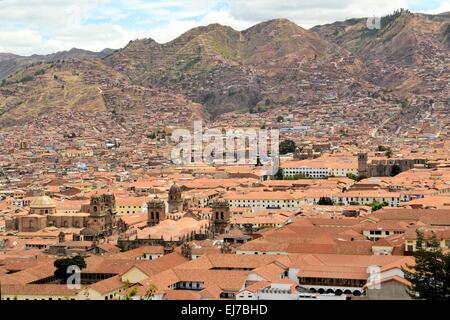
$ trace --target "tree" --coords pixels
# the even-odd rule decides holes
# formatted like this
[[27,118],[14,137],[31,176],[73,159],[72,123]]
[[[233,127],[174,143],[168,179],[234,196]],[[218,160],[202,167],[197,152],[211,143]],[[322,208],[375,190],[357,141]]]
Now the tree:
[[386,206],[388,206],[388,203],[384,202],[383,203],[375,202],[369,205],[372,209],[372,212],[378,211],[379,210]]
[[360,181],[368,178],[369,177],[365,174],[359,174],[357,180]]
[[22,83],[29,82],[35,80],[35,77],[31,75],[28,75],[23,77],[17,82]]
[[409,103],[407,98],[405,98],[407,97],[403,98],[400,102],[402,110],[402,111],[406,111],[409,107]]
[[44,75],[45,74],[45,70],[43,69],[39,69],[41,70],[37,70],[34,74],[35,76]]
[[144,300],[152,300],[153,298],[156,294],[158,290],[156,286],[154,284],[150,284],[144,296]]
[[433,231],[432,238],[425,239],[423,232],[417,229],[416,251],[414,252],[415,264],[414,266],[407,265],[407,268],[403,269],[405,279],[411,283],[408,292],[411,297],[416,299],[435,300],[450,300],[450,253],[443,254],[439,241]]
[[319,200],[318,205],[325,205],[329,206],[334,205],[334,203],[331,198],[325,197],[321,197]]
[[129,288],[126,292],[126,300],[132,300],[133,297],[136,296],[137,292],[137,288],[135,287],[131,287],[133,288]]
[[294,174],[294,175],[290,177],[286,177],[285,180],[297,180],[306,179],[308,178],[305,174],[301,173],[297,173],[299,174]]
[[391,158],[393,153],[394,152],[390,149],[392,148],[388,148],[388,149],[385,153],[385,154],[387,158]]
[[124,287],[125,295],[125,300],[132,300],[132,296],[133,297],[137,294],[137,290],[135,286],[127,279],[124,283],[125,283]]
[[394,164],[396,165],[393,165],[390,175],[392,177],[393,177],[401,173],[401,169],[399,165],[398,164]]
[[67,279],[72,275],[67,273],[67,269],[71,266],[78,266],[80,270],[85,269],[86,265],[85,261],[83,257],[79,255],[76,256],[71,258],[67,258],[59,259],[54,261],[54,265],[56,269],[54,273],[55,277],[65,283],[67,282]]
[[281,142],[279,148],[281,156],[282,155],[284,155],[288,153],[292,153],[295,152],[296,148],[296,145],[294,141],[290,140],[283,140],[285,141]]
[[385,154],[389,159],[392,156],[393,152],[391,148],[392,147],[388,147],[380,145],[379,147],[378,145],[377,151],[381,152],[385,152]]
[[275,175],[275,179],[278,180],[283,180],[284,178],[284,174],[283,169],[282,170],[281,167]]
[[277,120],[278,123],[280,123],[284,122],[284,117],[280,115],[281,116],[278,116],[276,120]]
[[367,175],[363,174],[356,175],[352,173],[348,173],[347,176],[349,178],[353,180],[358,181],[358,182],[362,180],[367,179]]

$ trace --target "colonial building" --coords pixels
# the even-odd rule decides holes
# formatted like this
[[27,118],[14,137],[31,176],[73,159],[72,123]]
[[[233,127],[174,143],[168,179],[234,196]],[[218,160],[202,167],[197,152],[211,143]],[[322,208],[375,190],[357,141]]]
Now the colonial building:
[[213,202],[212,207],[212,217],[213,229],[215,234],[222,234],[226,233],[229,229],[231,216],[230,209],[230,205],[228,201],[222,198],[219,198]]
[[118,244],[121,248],[126,250],[148,245],[156,245],[171,248],[181,245],[186,242],[194,240],[203,240],[209,237],[211,233],[211,220],[207,219],[203,216],[195,213],[189,209],[188,202],[183,199],[181,189],[177,184],[173,184],[169,191],[168,200],[168,212],[166,209],[166,203],[157,196],[147,203],[147,227],[130,230],[125,230],[119,239]]
[[390,176],[395,166],[398,166],[401,172],[407,171],[413,169],[417,165],[422,165],[426,164],[426,159],[387,159],[373,159],[370,163],[369,161],[367,153],[358,153],[358,171],[359,175],[363,175],[367,177],[377,177]]
[[148,209],[148,224],[149,226],[153,226],[159,224],[161,220],[162,221],[166,219],[166,207],[164,201],[163,201],[156,196],[155,198],[150,201],[147,205]]
[[180,212],[184,211],[183,210],[183,201],[181,189],[175,182],[170,189],[169,192],[168,207],[169,205],[169,213]]
[[94,240],[95,237],[101,237],[111,235],[116,225],[115,196],[108,193],[101,196],[97,195],[92,196],[86,212],[75,212],[71,213],[63,212],[57,212],[55,202],[41,191],[38,196],[34,198],[30,205],[29,214],[16,218],[16,227],[19,232],[36,232],[48,227],[65,228],[75,228],[82,229],[80,235],[75,237],[79,240]]
[[86,228],[81,231],[79,236],[80,240],[88,240],[92,241],[101,237],[111,236],[117,224],[116,218],[115,197],[112,193],[107,193],[102,195],[95,195],[91,197],[89,208],[89,215],[87,219]]

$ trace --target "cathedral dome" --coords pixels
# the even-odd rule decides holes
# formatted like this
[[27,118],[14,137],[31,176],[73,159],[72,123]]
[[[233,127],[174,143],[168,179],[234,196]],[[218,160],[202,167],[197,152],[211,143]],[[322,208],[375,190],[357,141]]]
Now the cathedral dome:
[[169,193],[173,194],[180,193],[181,193],[181,189],[175,182],[171,187],[169,191]]
[[161,199],[156,195],[153,199],[148,202],[148,206],[151,207],[155,208],[158,207],[164,206],[164,201]]
[[44,195],[45,196],[39,196],[34,198],[30,205],[30,208],[36,209],[47,208],[56,208],[56,205],[54,201],[49,197]]
[[174,183],[169,190],[169,201],[181,201],[182,199],[182,195],[181,188],[175,183]]

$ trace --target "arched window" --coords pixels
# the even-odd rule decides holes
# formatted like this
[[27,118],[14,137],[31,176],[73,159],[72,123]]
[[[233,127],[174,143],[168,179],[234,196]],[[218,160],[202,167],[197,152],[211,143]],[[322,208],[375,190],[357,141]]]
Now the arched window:
[[219,218],[219,214],[220,213],[216,212],[216,220],[220,219]]
[[156,219],[159,220],[160,219],[160,215],[159,212],[156,212]]
[[155,219],[154,212],[151,212],[151,219],[154,220]]
[[221,219],[224,220],[224,212],[221,212]]

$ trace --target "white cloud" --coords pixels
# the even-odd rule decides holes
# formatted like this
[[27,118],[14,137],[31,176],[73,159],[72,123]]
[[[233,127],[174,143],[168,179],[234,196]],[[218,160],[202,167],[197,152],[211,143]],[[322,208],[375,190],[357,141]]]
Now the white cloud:
[[[2,0],[0,3],[0,51],[27,55],[37,53],[49,53],[74,47],[90,47],[95,43],[88,43],[90,39],[97,38],[99,44],[111,42],[106,40],[111,36],[108,34],[101,34],[109,30],[100,26],[91,26],[83,24],[83,18],[97,5],[105,2],[107,0],[76,0],[76,6],[74,1],[64,0]],[[98,45],[94,47],[102,47],[102,45]],[[98,29],[99,33],[95,33]]]
[[66,0],[2,0],[0,3],[0,25],[26,25],[32,28],[41,29],[50,29],[61,28],[76,23],[80,23],[82,17],[99,4],[103,3],[108,0],[78,0],[74,1]]
[[223,25],[230,26],[237,30],[242,30],[250,27],[252,24],[251,22],[238,20],[232,17],[229,12],[223,10],[218,11],[212,11],[205,15],[202,19],[198,21],[188,20],[172,20],[166,25],[162,27],[156,28],[149,32],[149,36],[155,40],[160,43],[164,43],[170,41],[174,39],[186,31],[195,27],[209,25],[209,24],[218,23]]
[[[58,50],[76,47],[77,48],[96,51],[100,51],[105,48],[119,48],[123,46],[131,39],[143,38],[147,35],[141,31],[130,31],[125,29],[119,25],[79,25],[56,32],[46,43],[48,48],[53,48],[53,51]],[[81,38],[80,35],[84,35]]]
[[262,0],[251,1],[229,0],[231,15],[237,19],[248,21],[252,21],[254,23],[275,18],[287,18],[295,22],[305,28],[309,28],[319,24],[323,24],[346,19],[358,17],[379,16],[390,13],[397,9],[408,7],[408,0],[343,0],[339,1],[331,0],[288,0],[284,1]]
[[421,12],[429,14],[438,14],[446,12],[450,12],[450,2],[443,2],[445,3],[441,3],[438,8],[429,10],[425,10],[421,11]]
[[4,30],[0,32],[0,52],[6,52],[10,51],[10,48],[15,48],[17,52],[31,52],[41,45],[42,39],[39,33],[32,30],[23,29],[21,30]]

